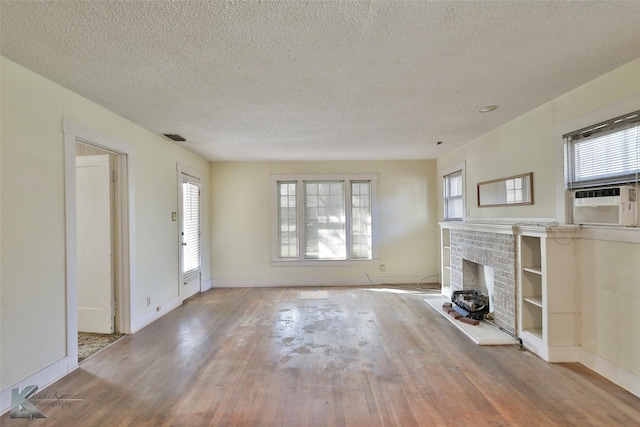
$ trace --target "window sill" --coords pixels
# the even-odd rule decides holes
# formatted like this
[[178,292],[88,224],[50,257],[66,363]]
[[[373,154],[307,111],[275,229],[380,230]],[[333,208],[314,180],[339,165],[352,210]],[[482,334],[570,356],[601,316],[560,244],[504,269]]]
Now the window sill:
[[328,267],[351,266],[361,266],[367,263],[372,263],[376,260],[370,259],[365,260],[307,260],[301,261],[297,260],[283,261],[279,260],[270,262],[272,267]]

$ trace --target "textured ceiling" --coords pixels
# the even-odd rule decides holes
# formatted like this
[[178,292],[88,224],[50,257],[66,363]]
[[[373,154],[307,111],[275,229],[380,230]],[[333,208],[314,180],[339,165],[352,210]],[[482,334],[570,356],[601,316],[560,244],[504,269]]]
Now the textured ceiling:
[[[178,133],[188,140],[180,144],[213,160],[321,160],[420,159],[437,157],[558,96],[640,56],[640,1],[501,1],[497,2],[401,1],[134,1],[1,1],[1,54],[156,133]],[[490,103],[501,107],[492,113],[480,114],[477,109]]]

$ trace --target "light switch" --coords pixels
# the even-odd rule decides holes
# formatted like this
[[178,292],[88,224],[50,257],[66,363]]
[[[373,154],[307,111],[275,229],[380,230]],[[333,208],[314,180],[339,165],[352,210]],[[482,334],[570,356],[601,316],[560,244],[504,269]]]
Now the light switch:
[[172,212],[171,218],[172,216],[172,221],[177,221],[177,214],[176,212]]

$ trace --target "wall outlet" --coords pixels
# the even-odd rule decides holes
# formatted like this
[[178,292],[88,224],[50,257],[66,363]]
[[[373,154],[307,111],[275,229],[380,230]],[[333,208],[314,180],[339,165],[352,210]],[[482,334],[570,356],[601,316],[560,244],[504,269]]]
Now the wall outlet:
[[146,302],[147,303],[147,307],[149,307],[151,302],[151,301],[150,297],[147,297]]
[[157,305],[156,310],[158,313],[161,309],[161,307],[159,306],[158,307]]
[[380,264],[379,267],[379,271],[381,272],[385,272],[386,270],[386,266],[384,264]]

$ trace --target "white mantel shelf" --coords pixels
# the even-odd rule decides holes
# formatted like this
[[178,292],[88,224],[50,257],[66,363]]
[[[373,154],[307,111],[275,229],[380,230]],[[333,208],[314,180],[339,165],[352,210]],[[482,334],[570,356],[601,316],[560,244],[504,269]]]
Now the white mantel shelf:
[[629,227],[586,225],[559,225],[551,220],[542,218],[540,219],[511,219],[484,221],[443,221],[439,222],[441,229],[452,229],[514,235],[528,234],[540,237],[560,239],[575,238],[590,240],[610,241],[614,242],[640,244],[640,227]]
[[580,226],[570,225],[552,225],[548,222],[533,222],[525,221],[521,222],[501,223],[469,222],[444,221],[438,223],[442,228],[471,231],[475,231],[492,233],[514,235],[525,234],[532,235],[530,234],[538,235],[542,237],[569,238],[575,238],[580,230]]

